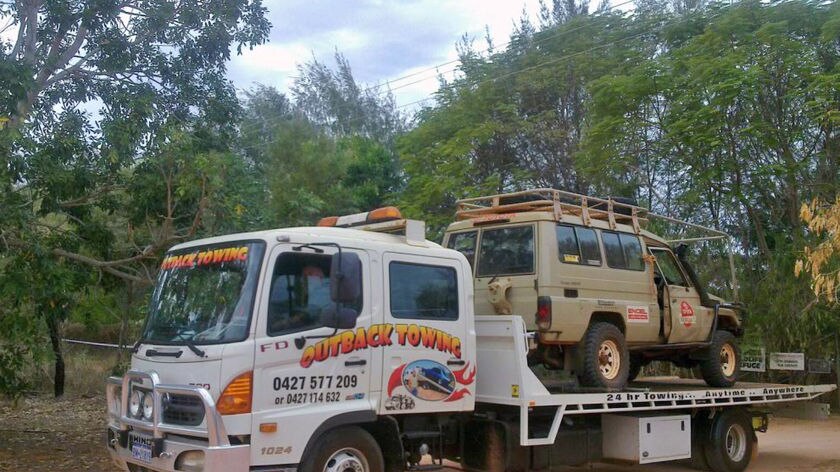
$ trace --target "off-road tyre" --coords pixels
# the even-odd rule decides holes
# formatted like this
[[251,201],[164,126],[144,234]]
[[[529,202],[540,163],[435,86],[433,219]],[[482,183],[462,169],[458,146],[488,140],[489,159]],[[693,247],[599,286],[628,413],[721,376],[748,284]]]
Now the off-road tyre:
[[580,351],[580,382],[583,386],[614,390],[623,389],[627,385],[630,366],[630,358],[624,335],[615,325],[604,322],[596,322],[591,324],[584,335]]
[[711,419],[704,447],[705,457],[710,470],[717,472],[740,472],[746,469],[750,462],[757,445],[757,440],[752,425],[751,417],[741,409],[729,409],[720,412]]
[[384,459],[380,448],[373,436],[362,428],[353,426],[339,428],[328,432],[316,439],[311,452],[304,457],[299,470],[303,472],[336,472],[353,469],[360,469],[364,472],[385,472]]
[[727,331],[718,330],[713,334],[711,344],[706,350],[703,357],[700,362],[701,373],[703,378],[708,385],[714,387],[722,387],[727,388],[733,386],[737,380],[740,370],[740,365],[741,355],[733,334]]

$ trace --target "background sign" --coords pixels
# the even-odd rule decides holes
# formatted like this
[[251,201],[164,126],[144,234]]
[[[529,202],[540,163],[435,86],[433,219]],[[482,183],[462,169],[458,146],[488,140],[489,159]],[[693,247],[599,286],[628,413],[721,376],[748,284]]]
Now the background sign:
[[750,372],[766,372],[766,353],[764,348],[755,348],[753,349],[745,349],[742,353],[741,365],[740,370]]
[[832,368],[830,359],[817,359],[810,358],[808,361],[808,371],[811,373],[815,373],[830,374]]
[[805,360],[804,353],[770,353],[769,360],[770,369],[777,370],[786,370],[801,371],[805,370]]

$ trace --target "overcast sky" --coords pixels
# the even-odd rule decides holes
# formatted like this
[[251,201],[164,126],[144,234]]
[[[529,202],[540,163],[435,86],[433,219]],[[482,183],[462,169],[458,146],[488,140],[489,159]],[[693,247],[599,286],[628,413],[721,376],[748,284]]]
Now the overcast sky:
[[[348,58],[357,82],[372,85],[402,77],[456,58],[455,45],[464,33],[475,38],[476,49],[486,49],[485,26],[489,30],[496,46],[507,42],[515,21],[519,19],[524,8],[535,23],[539,0],[264,0],[272,26],[269,42],[233,58],[229,66],[229,76],[238,88],[248,88],[257,83],[274,86],[286,92],[297,72],[296,65],[310,61],[313,57],[334,67],[333,55],[336,49]],[[392,83],[398,107],[426,97],[437,89],[436,72],[430,72]],[[453,64],[440,68],[445,72],[453,68]]]

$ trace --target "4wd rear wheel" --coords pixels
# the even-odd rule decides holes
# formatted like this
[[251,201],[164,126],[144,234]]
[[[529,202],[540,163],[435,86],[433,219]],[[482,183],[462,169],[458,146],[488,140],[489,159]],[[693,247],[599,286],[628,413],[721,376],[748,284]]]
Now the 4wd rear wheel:
[[582,342],[580,378],[581,384],[585,386],[612,389],[622,389],[627,385],[630,366],[630,360],[624,336],[616,326],[605,322],[597,322],[590,325],[585,334]]
[[735,338],[733,334],[727,331],[723,331],[719,330],[714,333],[711,344],[708,348],[700,364],[702,376],[708,385],[714,387],[730,387],[734,385],[737,379],[740,369],[740,351],[738,347],[735,343]]
[[318,439],[314,451],[304,458],[300,468],[301,472],[384,472],[384,461],[381,450],[374,438],[364,429],[357,427],[345,427],[330,431]]

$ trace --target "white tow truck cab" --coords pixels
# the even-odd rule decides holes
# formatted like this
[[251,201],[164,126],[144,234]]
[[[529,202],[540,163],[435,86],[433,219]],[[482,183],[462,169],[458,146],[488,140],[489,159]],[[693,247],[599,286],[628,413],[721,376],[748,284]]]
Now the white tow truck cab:
[[143,333],[134,350],[130,371],[107,382],[107,445],[114,462],[125,471],[400,471],[440,466],[448,459],[474,470],[532,470],[605,459],[642,463],[693,457],[716,471],[739,471],[748,465],[755,442],[754,420],[766,426],[766,416],[750,412],[746,407],[771,402],[810,399],[835,386],[773,386],[741,384],[732,389],[708,389],[697,382],[635,383],[628,392],[568,392],[539,380],[527,366],[528,337],[521,316],[474,317],[471,267],[462,254],[426,240],[423,223],[403,219],[396,208],[386,207],[368,213],[323,219],[317,227],[290,228],[198,240],[172,248],[163,261]]

